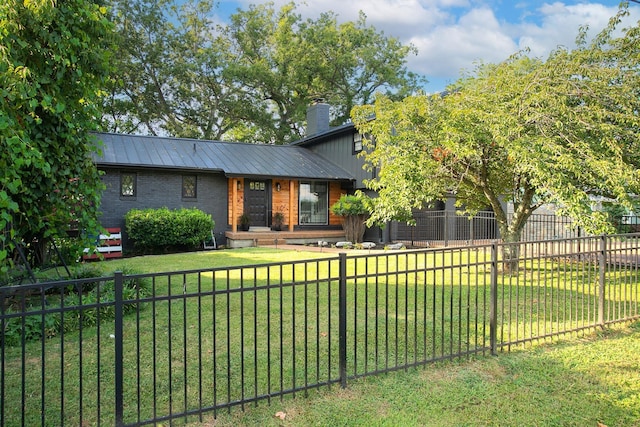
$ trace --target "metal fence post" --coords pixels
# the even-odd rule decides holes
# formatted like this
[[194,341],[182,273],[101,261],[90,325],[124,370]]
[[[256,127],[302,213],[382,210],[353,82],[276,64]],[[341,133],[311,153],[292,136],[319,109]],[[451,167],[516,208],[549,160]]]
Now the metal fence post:
[[448,228],[449,230],[449,223],[448,225],[449,219],[448,212],[446,209],[444,212],[444,246],[448,248],[449,233]]
[[115,382],[114,386],[115,396],[115,425],[119,427],[124,426],[123,413],[123,273],[117,270],[114,275],[115,307],[115,328],[114,332],[115,338]]
[[598,324],[602,327],[604,327],[605,321],[604,310],[605,312],[605,284],[607,263],[606,262],[606,254],[607,250],[606,237],[605,235],[601,235],[600,239],[599,268],[599,282],[598,305]]
[[347,253],[340,253],[339,256],[339,366],[341,387],[346,389],[347,383],[347,322],[347,300],[346,277],[347,272],[346,265]]
[[497,283],[498,273],[498,244],[494,241],[491,246],[491,261],[490,284],[490,321],[489,319],[490,327],[490,350],[492,355],[497,355],[497,298],[498,300],[497,293],[498,287]]

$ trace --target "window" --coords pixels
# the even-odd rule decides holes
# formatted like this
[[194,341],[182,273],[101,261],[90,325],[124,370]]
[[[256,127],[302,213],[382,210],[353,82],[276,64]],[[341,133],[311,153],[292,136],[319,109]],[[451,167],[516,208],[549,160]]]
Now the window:
[[251,181],[249,184],[249,190],[256,191],[265,191],[266,188],[265,183],[264,181]]
[[375,137],[370,134],[363,134],[358,133],[353,135],[353,155],[360,153],[364,148],[364,142],[367,142],[368,147],[375,147]]
[[121,173],[120,178],[120,197],[132,198],[136,197],[136,187],[137,175],[134,173]]
[[328,186],[327,182],[300,182],[299,207],[300,225],[324,225],[328,224]]
[[194,175],[183,175],[182,180],[182,198],[190,198],[195,199],[197,196],[197,177]]
[[353,154],[356,154],[362,151],[363,147],[362,134],[358,133],[357,133],[353,135]]

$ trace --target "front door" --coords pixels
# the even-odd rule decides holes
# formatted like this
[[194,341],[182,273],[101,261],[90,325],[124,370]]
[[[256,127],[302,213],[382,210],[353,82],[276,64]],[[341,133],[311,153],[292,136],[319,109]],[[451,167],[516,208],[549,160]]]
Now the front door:
[[257,180],[245,179],[245,189],[244,212],[248,213],[251,226],[268,226],[268,219],[267,214],[269,198],[268,199],[269,190],[269,182]]

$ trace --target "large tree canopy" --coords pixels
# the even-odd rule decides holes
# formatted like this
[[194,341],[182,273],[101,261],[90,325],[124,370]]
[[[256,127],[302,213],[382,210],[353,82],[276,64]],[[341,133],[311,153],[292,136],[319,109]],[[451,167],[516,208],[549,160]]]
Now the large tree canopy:
[[85,229],[97,230],[97,210],[101,185],[99,175],[90,155],[96,148],[89,134],[100,116],[98,110],[100,94],[109,71],[109,59],[106,53],[112,27],[106,16],[106,9],[85,0],[54,2],[50,0],[5,0],[0,6],[0,166],[0,180],[0,270],[6,269],[13,241],[44,242],[46,238],[64,233],[72,222]]
[[119,33],[119,48],[116,58],[119,73],[113,81],[112,93],[103,122],[105,129],[129,133],[168,134],[174,136],[272,143],[285,143],[303,137],[306,107],[315,99],[324,98],[332,105],[334,122],[343,123],[354,105],[371,102],[375,91],[382,91],[393,97],[402,97],[416,91],[422,82],[421,78],[406,70],[406,58],[416,50],[369,27],[363,14],[356,22],[338,23],[336,14],[328,12],[315,19],[304,19],[296,11],[295,3],[290,3],[277,10],[272,3],[251,6],[232,15],[228,25],[216,25],[209,20],[216,8],[212,1],[188,2],[179,7],[170,0],[112,0],[114,21]]
[[171,0],[112,0],[111,16],[116,26],[116,52],[114,56],[115,71],[110,86],[110,95],[106,100],[102,126],[104,130],[121,132],[212,139],[220,139],[237,123],[248,117],[252,100],[227,75],[224,66],[229,48],[224,39],[215,34],[215,27],[207,17],[212,13],[213,5],[207,2],[194,3],[188,2],[179,7],[173,4]]
[[[412,208],[419,208],[454,192],[459,205],[471,213],[489,206],[495,213],[504,241],[517,241],[527,219],[541,204],[552,203],[591,233],[609,230],[605,215],[592,211],[592,195],[604,196],[631,207],[633,194],[640,194],[640,142],[639,138],[640,122],[640,26],[619,32],[616,28],[627,10],[623,6],[607,27],[591,42],[586,41],[585,28],[581,31],[576,50],[556,49],[545,62],[519,54],[500,64],[480,66],[475,75],[464,77],[449,89],[448,94],[412,96],[396,102],[384,96],[378,96],[374,104],[355,108],[352,115],[355,125],[363,133],[372,135],[364,155],[369,166],[379,168],[378,178],[367,185],[380,192],[372,220],[382,221],[398,218],[410,218]],[[514,216],[508,217],[501,202],[514,202]]]

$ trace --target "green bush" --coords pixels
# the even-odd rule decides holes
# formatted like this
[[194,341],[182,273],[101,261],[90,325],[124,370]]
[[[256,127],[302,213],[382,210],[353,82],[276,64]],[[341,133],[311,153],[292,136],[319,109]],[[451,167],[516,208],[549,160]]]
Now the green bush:
[[144,253],[154,253],[181,250],[191,250],[199,247],[202,242],[210,237],[211,229],[215,226],[211,216],[197,209],[184,209],[170,210],[166,208],[148,209],[141,210],[135,209],[128,212],[125,217],[125,224],[128,236],[133,242],[135,248]]
[[607,214],[609,221],[615,228],[615,232],[622,234],[630,232],[630,227],[626,224],[624,224],[624,217],[628,214],[627,209],[623,206],[619,204],[608,202],[603,202],[603,211]]
[[368,197],[362,193],[358,193],[354,195],[342,195],[338,201],[331,206],[331,211],[336,215],[346,217],[344,216],[359,215],[368,215],[370,212],[370,201]]
[[55,265],[59,265],[63,262],[67,265],[73,265],[83,255],[83,251],[86,246],[86,242],[79,238],[63,237],[65,238],[56,238],[55,243],[62,259],[58,258],[57,254],[53,253],[50,254],[51,260]]
[[[103,282],[97,281],[82,286],[82,293],[78,294],[75,287],[66,288],[68,293],[64,296],[64,306],[68,308],[79,307],[65,312],[63,318],[59,312],[29,315],[24,316],[24,325],[21,317],[10,318],[5,323],[5,328],[3,345],[10,346],[20,345],[22,339],[28,341],[54,337],[62,331],[69,332],[98,325],[98,318],[102,321],[115,319],[115,307],[112,303],[97,307],[87,307],[85,306],[99,303],[109,303],[115,300],[114,280]],[[151,283],[147,277],[141,279],[128,279],[123,282],[123,299],[125,303],[123,309],[125,315],[135,310],[138,304],[134,302],[129,303],[125,302],[150,295]],[[46,308],[53,309],[60,307],[60,295],[49,295]],[[136,273],[130,269],[126,268],[121,272],[132,275]],[[40,310],[40,307],[34,307],[33,310]],[[11,308],[7,313],[14,313]],[[141,309],[145,306],[140,304]]]
[[56,335],[59,328],[59,314],[55,313],[43,315],[30,315],[24,317],[24,329],[23,326],[23,319],[18,317],[7,319],[5,323],[4,340],[2,344],[5,346],[12,346],[21,345],[23,333],[25,342],[41,339],[43,332],[46,338],[51,337]]

